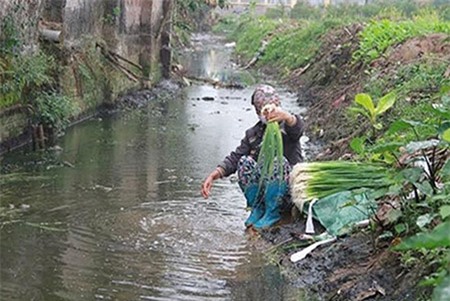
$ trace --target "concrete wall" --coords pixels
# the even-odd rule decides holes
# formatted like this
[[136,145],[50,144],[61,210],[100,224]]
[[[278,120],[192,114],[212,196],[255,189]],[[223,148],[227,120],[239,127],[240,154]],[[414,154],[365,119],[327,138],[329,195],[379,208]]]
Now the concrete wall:
[[43,0],[44,4],[44,19],[49,22],[61,22],[64,29],[64,44],[68,47],[76,47],[82,42],[84,37],[89,36],[100,37],[106,41],[111,50],[130,59],[139,60],[149,52],[150,48],[154,50],[148,58],[158,60],[161,33],[160,31],[163,20],[168,17],[169,12],[164,11],[163,6],[169,4],[174,0],[58,0]]

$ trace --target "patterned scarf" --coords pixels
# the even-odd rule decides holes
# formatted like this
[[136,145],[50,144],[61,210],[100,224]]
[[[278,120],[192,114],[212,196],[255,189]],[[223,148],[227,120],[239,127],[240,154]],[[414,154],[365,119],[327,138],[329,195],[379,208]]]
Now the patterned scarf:
[[268,85],[259,85],[255,90],[252,95],[252,105],[254,105],[258,115],[260,114],[263,107],[268,104],[273,104],[277,106],[280,106],[280,100],[279,95],[278,95],[273,87]]

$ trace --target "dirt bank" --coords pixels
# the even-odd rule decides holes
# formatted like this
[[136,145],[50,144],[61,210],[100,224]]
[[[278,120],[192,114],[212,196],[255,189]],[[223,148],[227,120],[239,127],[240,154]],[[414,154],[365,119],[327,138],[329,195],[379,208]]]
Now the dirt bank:
[[[355,95],[364,91],[369,83],[381,78],[386,81],[386,89],[394,88],[401,67],[430,61],[450,62],[450,45],[448,41],[448,35],[436,34],[411,39],[388,50],[385,56],[367,65],[353,60],[353,54],[359,47],[359,34],[363,27],[358,23],[329,33],[323,39],[323,45],[317,57],[307,65],[291,73],[287,81],[290,88],[298,93],[300,103],[309,107],[306,117],[308,134],[315,141],[319,141],[325,145],[317,160],[328,160],[351,156],[349,143],[352,139],[365,133],[371,126],[367,123],[361,122],[358,128],[348,122],[346,115]],[[391,251],[391,240],[382,241],[377,237],[381,234],[368,229],[360,230],[353,235],[341,238],[334,244],[319,247],[305,259],[295,264],[290,262],[289,257],[292,253],[301,249],[299,237],[304,231],[304,220],[296,223],[284,225],[261,234],[264,238],[274,243],[280,251],[280,264],[288,270],[289,279],[297,286],[309,290],[312,299],[331,300],[420,300],[431,294],[432,288],[419,286],[421,279],[432,272],[430,266],[419,262],[413,267],[404,264],[399,254]],[[439,87],[431,87],[429,91],[412,91],[407,95],[401,95],[412,101],[439,91]],[[445,77],[450,77],[450,67],[446,68]]]
[[[450,65],[450,45],[447,34],[435,34],[411,39],[392,48],[382,57],[374,61],[368,66],[353,60],[353,54],[359,47],[359,33],[364,27],[358,23],[328,33],[323,39],[323,45],[319,53],[306,69],[301,68],[291,73],[286,83],[298,94],[300,104],[307,104],[309,108],[306,118],[308,132],[312,139],[323,141],[327,145],[318,159],[334,159],[339,158],[349,152],[348,145],[351,139],[367,131],[371,125],[363,122],[356,131],[346,118],[347,109],[354,101],[354,96],[364,91],[366,86],[371,80],[381,78],[387,79],[385,89],[394,88],[394,79],[389,83],[389,78],[393,79],[398,77],[398,70],[402,67],[423,62],[430,60],[442,64]],[[424,97],[421,93],[408,95],[413,102],[415,98]],[[450,66],[444,75],[450,78]],[[437,92],[440,87],[434,87],[435,91],[423,91],[430,93]]]

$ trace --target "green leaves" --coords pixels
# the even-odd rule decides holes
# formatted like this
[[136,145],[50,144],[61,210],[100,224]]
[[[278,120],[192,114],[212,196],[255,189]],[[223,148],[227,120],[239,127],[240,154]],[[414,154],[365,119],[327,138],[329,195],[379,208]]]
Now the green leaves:
[[444,131],[442,135],[442,139],[445,140],[445,141],[450,143],[450,129],[448,129]]
[[369,118],[371,124],[375,129],[379,130],[382,128],[382,124],[376,122],[377,117],[381,115],[391,108],[395,103],[397,98],[395,93],[392,92],[382,97],[378,102],[376,107],[370,95],[363,93],[357,94],[355,97],[355,102],[362,107],[365,111],[363,115]]
[[450,275],[447,275],[447,277],[443,279],[441,283],[436,287],[433,293],[432,300],[435,301],[447,301],[449,300],[450,292]]
[[355,97],[355,102],[360,105],[364,107],[367,111],[368,112],[371,119],[372,120],[374,120],[375,116],[375,108],[371,97],[370,96],[370,95],[362,93],[363,94],[357,94]]
[[431,232],[427,233],[420,233],[414,236],[407,239],[398,246],[393,249],[397,250],[409,250],[413,249],[416,250],[421,248],[432,249],[443,247],[450,247],[450,221],[441,224],[434,228]]
[[450,158],[449,158],[444,165],[440,171],[440,175],[445,179],[450,180]]
[[365,139],[361,137],[353,138],[350,144],[351,149],[357,153],[357,154],[361,154],[363,153],[365,149],[364,145],[365,141]]
[[394,92],[391,92],[380,99],[375,110],[375,114],[378,115],[379,115],[385,112],[389,109],[395,104],[396,100],[396,96]]
[[411,183],[415,183],[418,182],[423,172],[422,168],[414,167],[412,168],[408,168],[403,170],[401,173],[405,180],[406,180]]
[[439,213],[442,219],[444,220],[448,217],[450,216],[450,205],[443,205],[445,206],[441,206],[439,210]]

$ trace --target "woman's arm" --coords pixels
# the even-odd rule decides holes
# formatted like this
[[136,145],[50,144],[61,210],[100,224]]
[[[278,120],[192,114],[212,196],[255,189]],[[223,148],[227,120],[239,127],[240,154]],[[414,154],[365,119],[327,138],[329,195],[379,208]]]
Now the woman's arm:
[[239,161],[242,156],[250,154],[251,146],[249,141],[250,131],[251,130],[247,130],[245,136],[241,141],[240,145],[236,148],[236,150],[231,152],[219,165],[222,169],[224,171],[223,176],[226,177],[236,172],[238,164]]
[[201,194],[204,198],[208,198],[210,194],[213,182],[218,179],[224,177],[228,176],[233,173],[237,170],[237,166],[240,159],[243,155],[248,155],[250,152],[250,145],[248,137],[248,133],[247,131],[245,137],[241,140],[241,144],[237,147],[235,151],[231,152],[218,167],[209,174],[202,184]]

